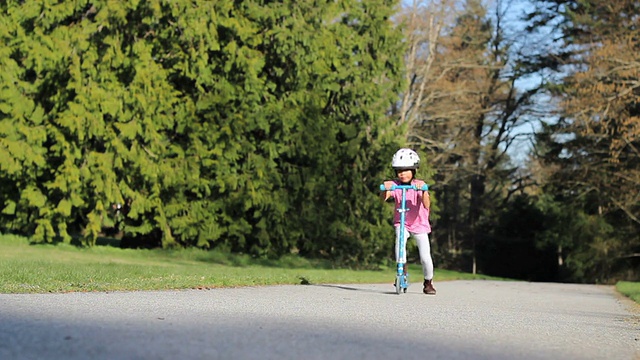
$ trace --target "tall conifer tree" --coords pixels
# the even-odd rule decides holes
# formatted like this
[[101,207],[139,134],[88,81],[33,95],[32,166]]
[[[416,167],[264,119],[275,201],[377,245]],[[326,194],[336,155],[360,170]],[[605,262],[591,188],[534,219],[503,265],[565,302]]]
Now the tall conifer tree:
[[33,234],[38,241],[50,241],[58,236],[68,241],[73,234],[81,234],[86,244],[93,243],[118,206],[122,229],[128,238],[142,238],[165,247],[177,246],[222,247],[259,255],[278,255],[298,249],[310,255],[326,255],[334,259],[377,262],[384,253],[381,220],[386,212],[369,196],[381,178],[384,160],[394,149],[395,131],[385,113],[395,99],[401,68],[401,33],[390,24],[394,1],[243,1],[231,2],[150,0],[121,2],[78,1],[55,4],[35,2],[3,2],[0,36],[6,45],[0,52],[3,69],[0,97],[0,177],[3,229]]

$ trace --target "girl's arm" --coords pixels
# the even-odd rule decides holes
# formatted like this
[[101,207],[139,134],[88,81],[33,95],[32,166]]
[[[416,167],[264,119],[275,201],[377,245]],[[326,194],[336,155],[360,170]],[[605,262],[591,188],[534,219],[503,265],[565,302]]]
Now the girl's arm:
[[[422,191],[422,203],[423,205],[426,209],[430,209],[430,196],[428,191]],[[418,189],[422,188],[425,184],[425,182],[421,180],[417,180],[415,185]]]
[[423,205],[426,209],[430,209],[430,196],[428,191],[423,191],[422,196],[422,201]]

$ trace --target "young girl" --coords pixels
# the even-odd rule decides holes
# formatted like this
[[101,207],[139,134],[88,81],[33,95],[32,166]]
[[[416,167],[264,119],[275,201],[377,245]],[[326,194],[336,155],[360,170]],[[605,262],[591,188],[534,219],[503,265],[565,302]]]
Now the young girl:
[[[435,296],[436,290],[433,285],[433,280],[434,269],[430,249],[429,233],[431,233],[431,227],[429,222],[430,200],[428,191],[414,190],[406,190],[406,196],[405,205],[408,210],[405,214],[405,225],[403,259],[397,261],[404,263],[406,274],[406,242],[411,235],[416,239],[424,276],[423,293]],[[396,173],[397,180],[384,182],[385,191],[381,195],[384,201],[394,197],[396,208],[401,207],[402,189],[390,191],[393,185],[415,185],[419,190],[426,182],[414,178],[420,162],[420,158],[417,153],[411,149],[403,148],[395,153],[392,160],[392,166]],[[400,213],[396,211],[394,217],[394,224],[396,235],[395,253],[398,258],[399,249],[397,240],[400,234]]]

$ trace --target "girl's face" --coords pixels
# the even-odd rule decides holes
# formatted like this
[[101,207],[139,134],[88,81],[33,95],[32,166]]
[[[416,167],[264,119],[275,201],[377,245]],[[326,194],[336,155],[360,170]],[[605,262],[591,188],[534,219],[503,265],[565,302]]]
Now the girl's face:
[[409,183],[412,179],[413,175],[412,170],[399,170],[395,172],[400,182],[405,183]]

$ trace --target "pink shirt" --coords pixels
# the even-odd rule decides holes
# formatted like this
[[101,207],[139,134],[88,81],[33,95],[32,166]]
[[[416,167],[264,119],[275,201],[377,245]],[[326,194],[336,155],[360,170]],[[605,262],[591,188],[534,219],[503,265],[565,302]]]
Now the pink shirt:
[[[425,208],[422,203],[422,191],[418,191],[409,189],[411,190],[406,190],[405,205],[408,210],[405,213],[405,226],[408,231],[414,233],[431,233],[431,227],[429,221],[429,209]],[[402,189],[397,189],[390,192],[395,201],[395,208],[397,209],[401,207],[402,193]],[[394,226],[400,226],[400,213],[395,210],[394,219]],[[397,186],[402,184],[397,181],[393,181]],[[415,184],[416,180],[412,180],[412,184]]]

